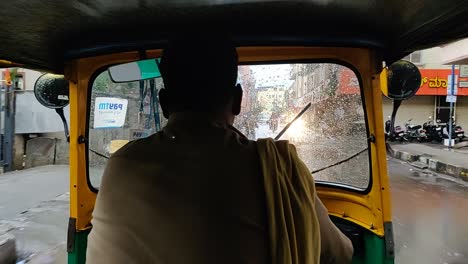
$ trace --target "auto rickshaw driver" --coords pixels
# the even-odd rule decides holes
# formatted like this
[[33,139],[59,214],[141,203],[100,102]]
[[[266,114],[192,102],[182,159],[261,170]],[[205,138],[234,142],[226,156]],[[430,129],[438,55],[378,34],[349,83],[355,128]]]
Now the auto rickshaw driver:
[[[189,34],[172,40],[164,51],[160,66],[165,88],[160,91],[161,106],[168,123],[162,131],[150,137],[129,143],[111,157],[105,170],[93,213],[93,228],[88,239],[87,263],[320,263],[350,263],[353,251],[351,241],[336,228],[329,218],[326,209],[316,194],[313,179],[309,171],[299,158],[293,146],[286,142],[277,145],[273,140],[250,141],[232,126],[235,117],[240,111],[242,92],[240,85],[236,85],[237,73],[237,53],[232,43],[222,36],[194,36]],[[290,193],[277,198],[272,190],[276,187],[281,187]],[[281,198],[284,205],[280,214],[271,203]],[[279,181],[277,177],[283,177],[300,188],[292,190],[287,181]],[[291,159],[290,163],[282,162],[281,155]],[[270,157],[276,155],[280,159],[272,163]],[[284,171],[296,172],[291,175],[282,175]],[[296,208],[311,209],[305,213]],[[280,182],[285,186],[272,186]]]

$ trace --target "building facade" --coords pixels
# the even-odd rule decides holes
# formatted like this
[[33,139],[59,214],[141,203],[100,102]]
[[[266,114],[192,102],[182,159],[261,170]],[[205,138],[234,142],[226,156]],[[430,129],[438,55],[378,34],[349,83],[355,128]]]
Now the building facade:
[[249,66],[239,66],[238,75],[238,83],[242,84],[243,94],[242,103],[241,108],[242,106],[243,111],[248,112],[252,111],[255,106],[256,102],[256,95],[257,97],[255,86],[256,88],[256,81],[253,73]]
[[288,90],[287,96],[288,106],[302,107],[311,101],[312,105],[327,101],[331,98],[344,98],[351,95],[354,96],[360,94],[359,82],[355,73],[347,67],[336,64],[325,63],[323,64],[294,64],[291,73],[291,79],[294,80]]
[[[434,122],[438,120],[443,124],[447,123],[450,117],[450,104],[447,100],[447,91],[450,87],[448,78],[452,73],[452,64],[455,65],[455,74],[458,81],[455,87],[458,93],[454,105],[453,116],[457,124],[463,127],[468,127],[468,72],[464,73],[465,64],[468,64],[468,40],[463,40],[458,42],[442,46],[415,52],[402,59],[413,62],[420,70],[422,78],[421,87],[414,97],[403,102],[399,109],[396,119],[396,125],[403,125],[407,122],[413,124],[422,124],[430,120]],[[384,96],[383,103],[384,119],[388,119],[392,111],[392,101]]]
[[337,87],[330,87],[331,80],[338,78],[339,73],[337,65],[331,64],[292,64],[290,80],[294,80],[287,94],[289,105],[297,107],[302,107],[310,102],[317,103],[328,98],[328,97],[336,92]]
[[[34,86],[36,81],[43,73],[36,71],[28,69],[20,68],[14,68],[9,70],[12,80],[12,87],[15,87],[15,89],[25,91],[30,91],[34,90]],[[6,73],[6,69],[0,69],[0,76],[2,81],[0,85],[2,88],[5,84],[5,81],[4,83]]]
[[281,86],[268,86],[264,87],[257,87],[257,100],[260,106],[261,105],[264,109],[262,110],[265,110],[269,112],[273,111],[273,109],[277,108],[281,108],[285,106],[285,95],[286,91],[285,87]]
[[[8,129],[13,129],[14,135],[13,141],[12,166],[13,170],[39,165],[68,163],[68,144],[64,135],[64,128],[61,120],[55,110],[44,107],[37,100],[34,94],[34,86],[37,80],[43,73],[37,71],[21,68],[9,68],[7,74],[7,69],[0,69],[0,76],[1,80],[0,85],[1,90],[0,95],[0,102],[2,106],[0,113],[0,134],[2,145],[0,153],[2,163],[0,166],[5,165],[5,151],[9,151],[3,147],[3,140],[5,133],[5,106],[6,77],[9,73],[11,80],[11,86],[14,90],[14,112],[14,126],[7,125]],[[67,120],[69,120],[69,107],[67,106],[64,111]]]

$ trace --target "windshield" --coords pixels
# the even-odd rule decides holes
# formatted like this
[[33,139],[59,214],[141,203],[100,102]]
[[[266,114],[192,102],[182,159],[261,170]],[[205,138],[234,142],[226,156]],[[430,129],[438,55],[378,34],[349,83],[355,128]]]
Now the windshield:
[[[242,109],[234,124],[245,136],[252,140],[269,137],[275,138],[282,129],[302,111],[307,104],[312,104],[286,131],[280,139],[288,140],[295,145],[301,158],[312,172],[315,180],[324,183],[336,183],[364,190],[368,187],[370,176],[366,122],[358,78],[352,70],[341,65],[328,63],[302,63],[292,64],[248,65],[239,67],[238,81],[244,90]],[[164,126],[166,122],[162,115],[156,92],[163,87],[162,78],[157,79],[123,83],[113,83],[110,78],[108,72],[104,71],[94,80],[90,105],[88,158],[90,182],[97,190],[108,157],[129,141],[154,134]]]

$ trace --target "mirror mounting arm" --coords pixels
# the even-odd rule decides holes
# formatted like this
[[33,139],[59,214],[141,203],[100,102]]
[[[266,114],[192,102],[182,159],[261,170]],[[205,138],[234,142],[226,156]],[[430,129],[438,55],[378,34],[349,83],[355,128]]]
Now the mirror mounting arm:
[[57,113],[60,117],[64,126],[65,138],[66,136],[67,142],[70,142],[69,133],[69,131],[67,121],[64,114],[63,108],[57,108],[55,109]]
[[[393,108],[391,117],[390,126],[389,137],[392,138],[394,137],[395,133],[394,134],[394,129],[396,114],[402,102],[402,100],[398,100],[394,99],[393,102]],[[389,142],[387,141],[385,142],[386,146],[386,150],[389,155],[393,157],[394,155],[394,151]]]
[[393,100],[393,108],[391,117],[390,130],[390,136],[392,137],[394,136],[394,132],[395,120],[397,112],[402,102],[402,100]]

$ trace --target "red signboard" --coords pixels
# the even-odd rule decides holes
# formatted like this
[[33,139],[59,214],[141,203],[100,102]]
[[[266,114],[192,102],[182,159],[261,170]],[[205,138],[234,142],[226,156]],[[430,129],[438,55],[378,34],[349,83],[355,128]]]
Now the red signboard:
[[[420,69],[422,79],[420,88],[416,95],[440,95],[442,96],[447,95],[448,77],[452,72],[451,69]],[[462,88],[458,87],[458,96],[468,96],[468,88]],[[458,82],[463,81],[467,81],[466,78],[459,78]],[[458,70],[455,70],[455,75],[458,75]]]
[[[416,95],[437,95],[446,96],[447,94],[448,77],[451,73],[451,69],[420,69],[422,79],[421,82],[421,86]],[[359,84],[356,76],[353,71],[347,69],[343,69],[340,73],[339,77],[339,81],[338,94],[360,94]],[[458,87],[458,96],[468,96],[468,88],[462,87]],[[458,78],[458,82],[468,82],[468,78]],[[458,75],[458,70],[456,70],[454,74]]]
[[[419,69],[421,73],[421,86],[416,94],[417,95],[447,95],[448,76],[453,73],[451,69]],[[354,72],[348,69],[344,69],[340,72],[339,81],[338,94],[360,94],[359,84]],[[458,96],[468,96],[468,88],[462,87],[458,87]],[[468,82],[468,78],[458,78],[458,82]],[[455,70],[455,75],[458,75],[458,70]]]

